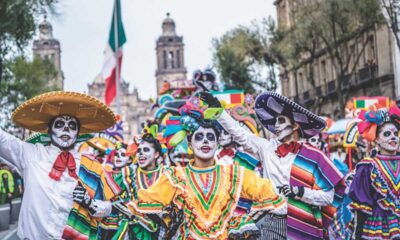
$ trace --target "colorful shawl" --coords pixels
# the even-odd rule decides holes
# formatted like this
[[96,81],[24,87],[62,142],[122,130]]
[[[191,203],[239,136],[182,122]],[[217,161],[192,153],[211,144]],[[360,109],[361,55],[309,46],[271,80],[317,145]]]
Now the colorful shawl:
[[[121,192],[121,188],[117,185],[110,174],[104,170],[101,164],[95,160],[95,157],[91,155],[82,155],[80,167],[78,176],[79,180],[86,189],[92,198],[98,200],[109,200],[115,197]],[[67,221],[67,225],[63,233],[63,239],[69,240],[76,239],[82,240],[89,239],[97,239],[97,233],[98,219],[93,218],[89,213],[87,209],[82,207],[79,204],[75,203],[74,204]]]
[[288,239],[322,239],[324,236],[324,231],[328,226],[334,215],[336,210],[343,198],[345,188],[343,179],[343,175],[335,166],[333,162],[329,159],[320,151],[310,146],[303,144],[294,161],[291,172],[290,185],[295,186],[303,186],[315,190],[321,190],[328,191],[335,187],[335,194],[334,201],[331,205],[320,208],[320,207],[313,206],[293,198],[288,198]]

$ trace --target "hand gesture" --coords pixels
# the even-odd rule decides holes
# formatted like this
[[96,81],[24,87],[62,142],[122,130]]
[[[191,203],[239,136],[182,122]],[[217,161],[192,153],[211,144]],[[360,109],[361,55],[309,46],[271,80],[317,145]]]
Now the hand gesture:
[[203,101],[211,108],[221,108],[221,104],[218,99],[208,92],[200,92],[199,97],[202,101]]

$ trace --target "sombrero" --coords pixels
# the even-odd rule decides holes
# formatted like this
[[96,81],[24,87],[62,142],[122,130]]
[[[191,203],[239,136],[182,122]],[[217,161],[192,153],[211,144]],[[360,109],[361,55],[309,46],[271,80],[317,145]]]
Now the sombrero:
[[255,108],[256,114],[258,118],[265,128],[266,128],[271,132],[275,134],[275,127],[276,117],[279,115],[283,115],[288,117],[300,125],[300,137],[305,138],[309,138],[317,134],[323,130],[326,126],[326,122],[321,118],[315,114],[289,99],[277,93],[268,91],[259,95],[258,96],[255,103]]
[[96,98],[83,94],[75,92],[59,91],[55,91],[42,94],[31,99],[22,104],[13,112],[12,117],[13,122],[18,125],[25,128],[36,132],[47,133],[49,122],[55,117],[61,115],[68,115],[76,117],[80,122],[80,134],[83,134],[102,131],[114,125],[116,121],[114,113],[106,105]]

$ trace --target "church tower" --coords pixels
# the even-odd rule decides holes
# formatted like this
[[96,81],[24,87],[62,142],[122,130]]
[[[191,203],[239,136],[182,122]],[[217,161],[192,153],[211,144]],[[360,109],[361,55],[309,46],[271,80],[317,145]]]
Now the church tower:
[[180,80],[186,80],[186,75],[187,71],[184,64],[184,48],[183,37],[177,35],[175,30],[176,26],[174,20],[171,18],[168,12],[167,15],[162,24],[162,35],[158,39],[156,43],[157,63],[156,78],[157,92],[157,96],[165,81]]
[[39,25],[39,38],[33,41],[33,53],[34,57],[39,57],[43,59],[47,59],[52,62],[57,72],[57,77],[47,84],[50,86],[55,87],[61,90],[65,89],[64,88],[64,77],[63,73],[61,69],[61,50],[59,41],[53,37],[53,29],[51,24],[47,21],[47,17],[45,15],[43,21]]

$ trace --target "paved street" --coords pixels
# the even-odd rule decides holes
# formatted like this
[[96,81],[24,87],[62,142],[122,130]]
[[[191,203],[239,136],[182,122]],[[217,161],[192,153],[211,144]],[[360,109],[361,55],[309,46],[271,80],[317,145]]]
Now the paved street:
[[10,225],[10,229],[4,231],[0,231],[0,239],[3,240],[19,240],[19,238],[17,236],[17,223],[15,223]]

